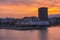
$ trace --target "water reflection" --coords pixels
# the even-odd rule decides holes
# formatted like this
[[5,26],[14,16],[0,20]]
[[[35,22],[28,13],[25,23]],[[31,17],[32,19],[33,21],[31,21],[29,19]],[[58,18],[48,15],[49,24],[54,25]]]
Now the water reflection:
[[39,37],[40,35],[40,40],[47,40],[48,33],[47,28],[43,28],[45,29],[40,30],[40,34]]
[[25,31],[13,30],[4,29],[0,29],[0,40],[45,40],[43,39],[50,40],[60,40],[60,27],[56,26],[58,27],[45,28],[47,29],[41,30],[31,30]]

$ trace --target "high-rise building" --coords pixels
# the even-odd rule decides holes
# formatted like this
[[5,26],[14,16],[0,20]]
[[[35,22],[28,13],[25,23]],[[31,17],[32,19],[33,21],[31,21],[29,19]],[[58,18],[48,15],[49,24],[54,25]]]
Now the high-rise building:
[[46,7],[40,7],[42,8],[38,8],[38,17],[40,21],[48,21],[48,8]]

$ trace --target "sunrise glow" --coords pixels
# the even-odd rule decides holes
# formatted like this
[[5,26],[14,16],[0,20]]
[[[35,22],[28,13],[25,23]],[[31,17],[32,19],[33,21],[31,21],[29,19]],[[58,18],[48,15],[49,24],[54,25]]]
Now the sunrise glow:
[[5,0],[3,1],[1,1],[0,4],[0,17],[6,17],[19,18],[26,16],[37,16],[39,6],[40,7],[44,7],[44,6],[49,8],[48,11],[49,15],[56,14],[60,14],[60,6],[59,3],[60,5],[60,0],[53,0],[49,1],[47,0],[43,1],[43,0],[42,1],[38,0],[27,0],[29,1],[25,0],[21,1],[22,0],[7,0],[9,1]]

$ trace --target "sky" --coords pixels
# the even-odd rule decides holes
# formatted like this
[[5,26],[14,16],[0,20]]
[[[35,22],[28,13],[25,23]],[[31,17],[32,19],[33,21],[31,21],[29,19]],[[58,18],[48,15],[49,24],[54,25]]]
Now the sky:
[[60,0],[0,0],[0,17],[6,17],[17,18],[21,18],[25,16],[37,16],[38,14],[38,8],[43,7],[48,7],[49,8],[48,11],[48,15],[60,14]]

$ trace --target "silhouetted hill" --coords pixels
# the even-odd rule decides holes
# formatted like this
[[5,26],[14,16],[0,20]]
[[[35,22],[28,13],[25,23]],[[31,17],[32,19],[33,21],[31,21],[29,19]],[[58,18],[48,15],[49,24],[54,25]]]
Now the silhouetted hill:
[[56,14],[52,15],[49,15],[49,18],[58,17],[60,17],[60,14]]

